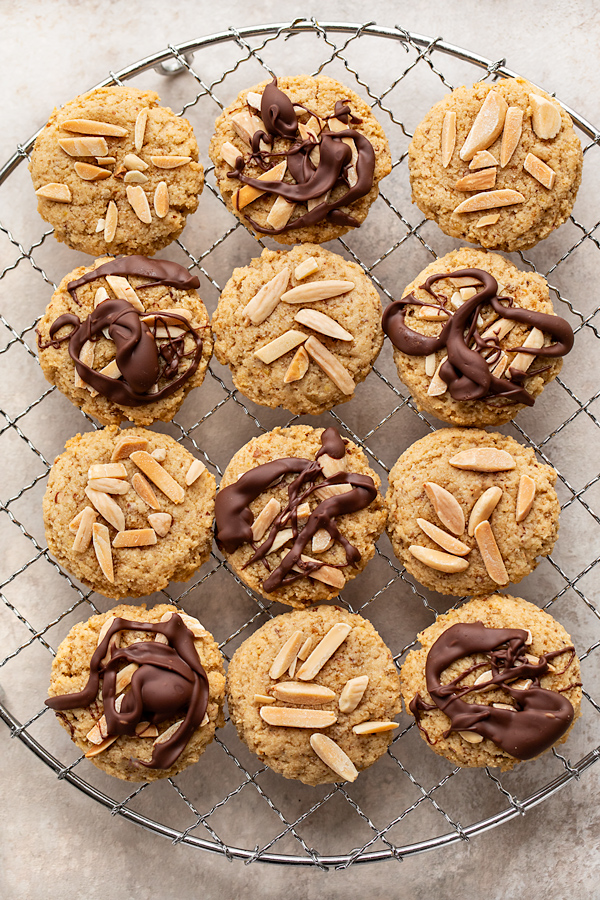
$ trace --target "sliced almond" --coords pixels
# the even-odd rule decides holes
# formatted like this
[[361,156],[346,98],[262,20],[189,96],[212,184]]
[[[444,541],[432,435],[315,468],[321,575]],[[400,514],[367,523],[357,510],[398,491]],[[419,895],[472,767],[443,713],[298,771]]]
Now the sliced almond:
[[468,560],[443,552],[434,550],[418,545],[411,545],[408,549],[412,556],[425,565],[436,570],[452,574],[463,572],[468,568],[469,564]]
[[447,111],[444,116],[441,134],[441,157],[442,165],[445,169],[449,165],[454,151],[456,140],[456,112],[452,111]]
[[119,478],[98,478],[98,479],[89,479],[87,486],[93,490],[104,492],[110,494],[124,494],[128,492],[130,487],[128,482]]
[[168,513],[158,512],[160,513],[153,513],[148,515],[148,520],[150,525],[156,533],[156,534],[164,538],[171,528],[172,520],[172,516]]
[[483,742],[483,737],[475,732],[463,731],[458,731],[457,734],[468,743],[476,744]]
[[482,493],[482,494],[475,503],[470,514],[468,526],[468,532],[469,536],[473,536],[475,532],[475,528],[484,521],[489,520],[491,514],[497,505],[502,495],[502,489],[497,486],[492,486]]
[[399,727],[398,723],[391,721],[368,721],[353,726],[352,730],[356,735],[372,734],[385,732],[393,730]]
[[157,461],[161,463],[165,461],[166,457],[166,450],[163,448],[155,448],[150,455]]
[[109,736],[108,734],[106,718],[103,714],[86,735],[86,739],[91,743],[98,745]]
[[160,505],[155,493],[149,483],[144,476],[139,473],[135,473],[132,478],[131,483],[135,491],[144,502],[154,510],[160,510]]
[[500,134],[503,127],[508,105],[502,96],[494,90],[490,90],[485,99],[475,119],[459,155],[463,161],[470,161],[478,151],[484,150],[491,146]]
[[529,96],[529,100],[532,111],[532,126],[536,135],[542,139],[547,140],[555,137],[560,129],[562,122],[560,112],[558,106],[550,100],[538,94],[532,93]]
[[117,740],[119,736],[115,735],[106,738],[99,744],[95,746],[89,750],[85,753],[85,757],[89,759],[97,756],[105,750],[110,746]]
[[[99,374],[103,375],[107,377],[115,379],[119,379],[122,374],[115,360],[113,360],[105,366],[98,370]],[[120,492],[125,492],[123,491],[117,491]]]
[[99,219],[96,226],[95,233],[99,233],[104,231],[105,225],[105,221],[103,218]]
[[483,472],[491,472],[506,471],[514,469],[517,464],[511,454],[506,451],[493,447],[478,447],[471,449],[462,451],[457,454],[448,460],[449,464],[454,467],[463,470],[467,470]]
[[80,513],[77,530],[72,549],[74,553],[84,553],[88,548],[92,538],[92,527],[96,519],[96,513],[91,507],[87,507]]
[[254,352],[254,356],[261,360],[264,364],[269,364],[307,340],[307,334],[291,329]]
[[[111,456],[111,461],[115,462],[122,459],[128,458],[131,452],[138,450],[145,450],[148,445],[148,440],[141,438],[124,436],[118,440]],[[126,470],[124,466],[125,472],[125,476],[121,476],[126,478]]]
[[500,189],[476,194],[463,201],[454,209],[454,214],[461,214],[480,211],[517,204],[525,201],[525,197],[518,191],[510,189]]
[[112,199],[108,204],[105,218],[104,239],[106,243],[111,243],[115,236],[118,223],[118,210],[115,202]]
[[186,485],[191,486],[202,474],[206,469],[205,463],[198,459],[194,459],[187,472],[185,477]]
[[251,148],[253,135],[258,131],[266,131],[264,124],[260,118],[252,114],[246,109],[232,116],[230,120],[234,129],[241,139]]
[[504,709],[512,711],[516,711],[514,707],[509,704],[501,703],[492,703],[492,707],[498,709]]
[[114,583],[114,573],[112,555],[108,527],[99,523],[92,524],[92,537],[95,554],[100,567],[105,577],[110,583]]
[[309,257],[301,262],[294,270],[294,276],[297,281],[299,281],[314,274],[319,270],[320,266],[319,262],[313,257]]
[[323,334],[338,340],[347,341],[354,341],[353,335],[346,330],[336,321],[327,315],[312,309],[301,309],[295,316],[295,320],[304,325]]
[[304,502],[298,506],[297,511],[297,518],[299,521],[304,519],[308,519],[310,515],[310,506],[308,502]]
[[466,276],[456,277],[447,276],[447,280],[450,281],[456,290],[466,287],[481,287],[482,283],[477,277]]
[[296,670],[297,664],[297,658],[296,658],[294,659],[293,659],[290,665],[288,672],[288,677],[293,678]]
[[168,324],[176,325],[180,324],[182,318],[186,319],[190,323],[192,319],[192,313],[188,310],[184,308],[176,308],[174,309],[166,309],[147,313],[145,316],[141,317],[141,321],[149,325],[153,325],[157,319]]
[[307,201],[307,209],[309,213],[315,208],[323,203],[326,203],[329,199],[331,191],[328,191],[314,198],[309,198]]
[[279,229],[285,226],[289,220],[296,204],[287,200],[281,196],[277,196],[271,208],[267,217],[266,222],[272,229]]
[[105,278],[117,298],[127,300],[137,311],[144,312],[144,307],[135,290],[125,277],[116,275],[107,275]]
[[36,195],[56,202],[69,203],[72,199],[71,191],[68,185],[57,183],[48,183],[35,191]]
[[195,638],[199,638],[204,639],[207,633],[206,630],[196,618],[182,612],[178,612],[178,614],[188,629],[191,631]]
[[129,171],[133,170],[142,172],[147,170],[150,165],[140,158],[137,154],[129,153],[123,159],[123,166]]
[[307,684],[300,682],[280,682],[274,686],[272,690],[275,698],[283,702],[287,702],[301,705],[318,706],[330,702],[335,699],[336,695],[334,691],[324,686],[315,684]]
[[[95,352],[95,346],[94,342],[87,340],[83,345],[79,354],[79,358],[82,363],[90,368],[93,368]],[[79,372],[75,368],[74,379],[74,386],[78,388],[81,387],[86,387],[87,385],[83,378],[79,374]]]
[[171,169],[180,167],[192,161],[192,157],[188,156],[166,155],[156,155],[150,157],[151,161],[157,168],[164,169]]
[[500,216],[499,212],[494,214],[489,214],[481,217],[477,222],[475,227],[484,227],[496,224]]
[[326,735],[319,733],[315,733],[310,736],[310,743],[312,748],[316,754],[322,761],[327,766],[343,780],[351,782],[355,781],[359,773],[352,761],[342,748]]
[[122,693],[130,683],[134,673],[139,667],[139,665],[135,663],[130,663],[118,672],[115,687],[117,694]]
[[260,111],[262,103],[262,94],[255,92],[249,91],[246,95],[246,101],[250,106],[256,110]]
[[355,283],[350,281],[340,280],[321,280],[319,281],[314,281],[304,285],[300,285],[284,293],[281,297],[282,302],[297,304],[315,302],[332,298],[348,292],[355,287]]
[[313,642],[312,637],[308,637],[304,642],[298,651],[297,658],[302,661],[306,660],[310,654],[312,643]]
[[183,724],[184,720],[183,719],[176,722],[168,728],[154,740],[154,746],[155,745],[167,742],[170,738],[174,736],[175,734]]
[[524,691],[530,689],[532,685],[532,680],[528,679],[519,679],[511,683],[511,688]]
[[434,353],[426,356],[425,359],[425,372],[427,376],[432,377],[435,373],[437,368],[436,359],[436,354]]
[[463,511],[459,503],[453,494],[434,482],[426,482],[424,486],[426,492],[433,506],[438,517],[444,526],[450,530],[454,535],[459,536],[464,532],[465,526],[465,520]]
[[91,464],[88,470],[88,479],[107,478],[127,478],[127,469],[123,463],[112,462],[107,464]]
[[[469,164],[469,170],[476,170],[499,165],[493,154],[487,150],[483,150],[477,152]],[[504,127],[506,128],[506,123]]]
[[284,674],[288,670],[291,663],[296,657],[300,648],[304,642],[304,634],[300,631],[296,629],[285,642],[275,657],[269,671],[269,675],[271,679],[276,680]]
[[158,736],[158,730],[156,726],[152,725],[147,722],[141,722],[136,725],[135,732],[138,737],[147,738],[154,738]]
[[70,531],[77,532],[82,519],[84,517],[85,511],[90,507],[86,507],[79,512],[71,521],[68,526]]
[[523,116],[523,111],[520,107],[512,106],[508,108],[505,119],[500,154],[500,165],[502,169],[509,163],[515,151],[521,137]]
[[499,341],[503,339],[512,329],[516,325],[516,321],[501,317],[491,324],[481,335],[481,336],[484,341],[488,341],[492,339]]
[[267,705],[275,703],[276,701],[274,697],[259,693],[255,693],[253,701],[256,705]]
[[78,161],[74,165],[75,171],[80,178],[86,181],[96,181],[105,179],[111,176],[112,173],[107,169],[87,163]]
[[124,137],[129,133],[126,128],[116,125],[95,120],[83,119],[72,119],[60,123],[60,128],[69,132],[90,135],[99,135],[115,137]]
[[184,501],[185,495],[185,491],[150,454],[145,451],[137,451],[130,454],[130,458],[141,470],[173,503],[178,504]]
[[283,382],[287,384],[302,379],[308,370],[309,362],[309,357],[304,347],[305,346],[300,346],[296,352],[284,376]]
[[416,518],[417,523],[423,532],[428,536],[436,543],[449,553],[459,556],[466,556],[471,552],[471,548],[456,538],[450,535],[434,524],[422,518]]
[[338,704],[341,712],[349,713],[355,710],[361,701],[368,685],[369,675],[361,675],[348,680],[344,686],[340,695]]
[[518,491],[516,505],[516,522],[520,524],[530,513],[536,493],[536,482],[529,476],[525,474],[521,476]]
[[326,528],[320,528],[315,533],[312,538],[311,548],[312,552],[317,554],[325,552],[332,547],[334,542],[333,539]]
[[281,502],[275,498],[271,498],[263,508],[252,524],[252,535],[255,542],[261,540],[281,510]]
[[123,511],[117,503],[108,494],[85,487],[85,494],[95,508],[117,531],[121,531],[125,529],[125,520]]
[[[341,570],[332,566],[322,565],[320,567],[309,572],[305,572],[298,566],[294,566],[293,570],[301,573],[308,577],[326,584],[341,590],[345,585],[345,576]],[[305,555],[301,555],[302,562],[309,562],[313,563],[319,561]]]
[[497,584],[503,585],[507,584],[509,580],[504,563],[503,559],[499,550],[491,527],[489,521],[485,520],[475,528],[474,533],[483,561],[489,576]]
[[252,323],[257,325],[262,323],[273,311],[279,302],[289,282],[290,272],[289,268],[284,268],[262,287],[259,291],[249,302],[242,311],[242,315],[246,315]]
[[[492,670],[488,670],[481,673],[474,681],[473,685],[481,688],[482,687],[489,684],[493,680],[494,676]],[[490,685],[490,687],[494,687],[494,685]]]
[[450,313],[440,308],[423,305],[418,307],[415,314],[417,318],[427,321],[445,321],[449,318]]
[[152,220],[148,199],[142,187],[138,185],[127,185],[126,190],[127,198],[132,208],[139,220],[146,224],[151,224]]
[[293,539],[294,535],[293,530],[290,528],[278,531],[269,551],[271,553],[275,552],[291,540]]
[[139,112],[136,118],[134,129],[134,144],[136,151],[140,151],[143,147],[149,111],[149,107],[143,107]]
[[353,487],[349,484],[334,484],[330,485],[325,485],[315,490],[314,495],[320,500],[326,500],[337,495],[349,492]]
[[524,162],[524,169],[541,184],[548,189],[552,189],[555,183],[556,173],[553,169],[532,153],[528,153]]
[[151,528],[144,528],[140,529],[131,529],[118,532],[113,541],[112,545],[116,548],[134,547],[149,546],[157,543],[157,537],[155,531]]
[[222,144],[219,151],[221,158],[233,168],[235,168],[236,164],[238,158],[242,157],[242,153],[232,143],[227,141]]
[[104,137],[83,137],[81,138],[65,138],[58,141],[59,146],[71,157],[89,156],[100,157],[106,157],[108,153],[108,146]]
[[[240,210],[244,208],[267,191],[268,187],[262,189],[254,187],[250,185],[245,185],[233,195],[233,203],[236,209]],[[285,158],[282,162],[260,175],[257,180],[266,182],[283,180],[287,165]]]
[[329,350],[315,337],[312,335],[305,341],[305,347],[308,353],[325,373],[344,394],[350,395],[354,392],[355,386],[354,380],[345,368]]
[[286,707],[267,706],[260,708],[259,714],[266,723],[274,726],[304,728],[325,728],[337,722],[337,715],[331,711],[307,709],[298,709]]
[[313,650],[308,658],[299,669],[296,677],[301,681],[310,681],[315,678],[319,672],[346,639],[353,627],[347,623],[336,623],[321,640]]
[[152,330],[153,336],[157,339],[167,339],[171,340],[186,334],[187,330],[184,327],[174,326],[165,327],[167,326],[155,325]]
[[459,179],[455,184],[455,189],[461,191],[482,191],[494,187],[496,182],[496,168],[486,168],[484,169],[479,169],[468,174]]
[[443,396],[447,390],[447,384],[441,377],[440,372],[441,368],[447,357],[444,355],[434,372],[429,385],[427,393],[431,396]]

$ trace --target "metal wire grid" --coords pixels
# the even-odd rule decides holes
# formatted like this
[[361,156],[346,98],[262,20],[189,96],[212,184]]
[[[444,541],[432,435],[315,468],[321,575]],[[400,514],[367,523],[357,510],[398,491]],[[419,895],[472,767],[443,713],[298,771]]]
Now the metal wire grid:
[[[246,860],[344,868],[356,862],[396,858],[459,842],[521,814],[581,775],[600,757],[593,735],[600,709],[586,679],[588,750],[575,763],[556,750],[545,764],[531,763],[518,778],[453,769],[431,753],[421,751],[415,727],[407,715],[385,758],[394,802],[382,824],[359,785],[373,786],[383,759],[352,786],[332,785],[320,791],[287,782],[280,798],[280,784],[237,741],[230,723],[216,738],[215,777],[226,764],[230,772],[218,795],[197,799],[186,775],[151,785],[118,785],[127,792],[119,800],[114,780],[102,777],[78,756],[53,721],[47,730],[60,749],[52,752],[37,731],[49,719],[47,708],[36,709],[47,683],[48,661],[28,706],[38,710],[20,719],[2,702],[0,714],[12,732],[62,778],[121,816],[172,840]],[[396,126],[409,143],[410,129],[404,125],[394,91],[417,72],[420,80],[433,74],[444,90],[452,88],[449,59],[477,67],[471,81],[514,75],[502,59],[492,62],[442,41],[390,28],[299,19],[291,23],[236,29],[175,46],[110,75],[101,85],[117,84],[156,67],[164,74],[183,72],[191,95],[180,111],[191,118],[200,101],[212,101],[212,115],[238,92],[225,82],[251,64],[262,69],[264,77],[286,72],[287,38],[302,35],[317,49],[319,60],[313,74],[345,71],[344,81],[366,95],[388,131]],[[3,407],[0,446],[10,441],[26,456],[33,454],[41,471],[9,486],[0,521],[9,541],[28,542],[29,551],[0,582],[2,609],[18,633],[0,668],[18,678],[29,669],[31,648],[42,648],[47,657],[72,623],[108,607],[106,599],[86,591],[54,563],[22,511],[21,500],[38,503],[51,462],[38,446],[36,414],[57,407],[64,420],[67,403],[48,387],[15,414]],[[276,414],[251,404],[235,391],[223,369],[213,363],[206,392],[210,401],[193,422],[183,418],[164,428],[199,453],[219,476],[222,470],[217,453],[205,449],[211,428],[222,436],[223,422],[254,434],[299,420],[279,410]],[[435,430],[432,422],[418,412],[385,361],[376,367],[368,382],[384,414],[366,425],[357,411],[358,398],[314,422],[322,425],[331,420],[361,446],[382,475],[389,471],[379,440],[382,433]],[[386,184],[362,232],[385,213],[397,238],[373,259],[351,236],[339,240],[335,249],[361,265],[387,299],[392,299],[396,281],[388,261],[406,258],[405,251],[431,259],[451,248],[439,248],[440,233],[396,200]],[[368,580],[369,569],[345,591],[341,602],[351,611],[388,617],[398,594],[417,623],[404,647],[394,649],[397,664],[416,641],[410,636],[438,615],[441,600],[413,583],[392,557],[384,540],[377,549],[377,577]],[[181,591],[174,585],[157,596],[189,609],[215,592],[235,595],[233,629],[220,645],[227,660],[239,642],[267,619],[281,612],[246,588],[215,550],[209,567]],[[576,624],[582,615],[586,641],[579,643],[582,664],[599,659],[600,619],[588,578],[600,561],[597,555],[573,573],[556,554],[544,564],[545,609],[556,606]],[[568,412],[546,433],[539,432],[541,412],[524,430],[525,416],[505,429],[533,447],[541,461],[556,464],[581,422],[597,441],[599,422],[594,410],[600,391],[579,398],[582,389],[559,378],[551,390],[562,392]],[[228,269],[248,261],[243,227],[229,218],[225,230],[204,249],[177,242],[189,268],[201,272],[206,290],[216,299],[223,284],[215,280],[211,263],[226,244]],[[0,221],[5,243],[16,255],[0,274],[7,289],[17,268],[30,266],[39,289],[39,310],[55,285],[39,261],[52,232],[47,229],[34,241],[16,236]],[[597,221],[585,225],[574,218],[559,231],[551,265],[542,271],[549,280],[576,255],[600,250]],[[38,317],[24,328],[11,324],[16,307],[7,303],[2,347],[6,372],[18,353],[20,372],[37,373],[34,332]],[[61,610],[41,627],[37,623],[41,598],[34,613],[21,613],[32,569],[43,564],[42,582],[59,579],[64,598]],[[593,489],[600,477],[596,472],[579,488],[563,473],[558,474],[563,514],[575,507],[592,530],[600,526],[593,504]],[[275,824],[268,835],[251,834],[244,847],[243,836],[222,831],[224,807],[234,810],[242,797],[242,810],[268,814]],[[373,77],[363,59],[360,69],[353,59],[354,48],[367,49],[366,59],[374,63],[385,42],[398,48],[396,77],[378,91],[369,86]],[[559,282],[551,288],[578,336],[596,349],[598,309],[581,311],[561,292]],[[493,800],[475,807],[474,821],[462,823],[457,799],[479,775],[475,793],[492,792]],[[219,45],[236,50],[229,66],[212,80],[203,73],[210,49]],[[29,155],[35,136],[17,151],[0,172],[0,187]],[[600,141],[598,131],[569,109],[580,131],[589,139],[584,151],[588,160]],[[334,827],[353,817],[354,826],[343,825],[341,851],[325,852],[333,815]],[[392,166],[407,182],[405,147]],[[208,166],[207,188],[216,204],[221,202]],[[377,625],[385,640],[392,646],[392,629]],[[62,444],[77,428],[58,428]],[[521,254],[521,264],[536,271],[534,261]],[[215,631],[220,636],[224,628],[217,610]],[[169,824],[166,810],[177,804],[178,810]],[[411,825],[426,810],[421,831]],[[87,416],[78,428],[97,428]],[[575,535],[565,534],[562,540],[575,543]],[[412,275],[398,279],[400,289]],[[427,263],[413,265],[415,274]]]

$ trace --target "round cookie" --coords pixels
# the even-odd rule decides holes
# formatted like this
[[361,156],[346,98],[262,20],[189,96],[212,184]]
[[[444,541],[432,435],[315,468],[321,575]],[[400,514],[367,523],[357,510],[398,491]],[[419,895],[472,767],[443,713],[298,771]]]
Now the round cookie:
[[[526,406],[532,406],[546,384],[556,377],[562,366],[562,355],[572,349],[573,332],[566,320],[554,314],[546,280],[536,273],[523,272],[499,255],[462,247],[433,262],[408,285],[401,300],[392,301],[383,314],[383,327],[394,345],[394,358],[400,378],[410,390],[419,408],[455,425],[498,425],[508,421]],[[535,354],[518,351],[529,346],[537,349]]]
[[558,535],[559,502],[554,488],[556,473],[551,467],[538,462],[532,450],[503,435],[474,429],[443,429],[418,440],[402,454],[390,472],[387,498],[388,514],[388,532],[395,554],[411,574],[426,587],[444,594],[461,595],[484,595],[510,582],[517,583],[536,567],[538,556],[546,556],[551,552]]
[[67,442],[65,450],[52,465],[43,504],[44,521],[49,549],[60,565],[87,586],[110,598],[140,597],[162,589],[171,581],[187,581],[208,558],[211,546],[215,488],[215,479],[202,463],[169,436],[135,427],[122,431],[115,425],[101,430],[76,436]]
[[473,600],[437,618],[436,622],[417,636],[423,648],[410,652],[401,670],[402,693],[407,709],[415,716],[421,735],[436,753],[462,767],[493,766],[509,771],[521,761],[537,757],[554,745],[564,742],[580,712],[581,696],[580,665],[569,635],[551,616],[533,604],[512,596],[497,594]]
[[[236,388],[256,403],[271,407],[281,406],[293,413],[316,415],[352,398],[356,384],[366,378],[382,346],[383,336],[380,323],[381,303],[377,291],[359,266],[314,244],[304,244],[288,252],[265,250],[246,267],[235,269],[223,291],[212,320],[217,360],[230,366]],[[331,293],[335,295],[324,299],[311,299]]]
[[[385,134],[366,103],[344,85],[326,76],[298,75],[262,83],[242,92],[217,120],[209,149],[219,189],[229,210],[257,235],[269,235],[282,243],[325,242],[338,237],[362,223],[378,194],[378,182],[391,171],[391,158]],[[266,178],[268,170],[276,170]]]
[[43,219],[53,225],[56,238],[74,249],[96,256],[140,253],[151,255],[176,239],[184,228],[187,214],[195,212],[204,181],[202,165],[198,162],[198,147],[190,123],[167,108],[158,106],[158,94],[129,87],[101,87],[78,97],[56,110],[36,140],[29,168],[39,201],[38,210]]
[[[391,721],[400,710],[399,679],[390,651],[369,621],[335,606],[322,606],[276,616],[243,643],[233,656],[228,670],[227,689],[229,711],[241,740],[272,769],[285,777],[311,785],[356,779],[358,773],[374,763],[387,749],[397,724]],[[280,716],[292,716],[305,723],[302,727],[270,724]],[[366,722],[383,730],[372,733],[367,725],[364,733],[355,733],[352,728]],[[319,643],[329,634],[328,646]],[[293,675],[289,667],[288,660],[292,660]],[[289,652],[280,653],[286,644]],[[278,712],[283,707],[291,712]]]
[[198,759],[213,739],[216,728],[224,726],[225,677],[221,654],[211,634],[195,619],[174,606],[162,604],[151,609],[122,605],[74,626],[59,647],[53,664],[47,705],[54,709],[62,726],[68,730],[73,741],[97,767],[112,775],[127,781],[153,781],[175,775]]
[[573,129],[571,119],[558,102],[543,91],[520,78],[509,78],[490,84],[479,82],[470,87],[462,86],[434,105],[417,128],[409,148],[409,167],[413,202],[448,235],[508,252],[532,247],[564,222],[570,215],[580,185],[583,158],[580,142]]
[[385,527],[386,513],[384,503],[378,491],[380,479],[369,467],[362,451],[351,441],[343,440],[335,428],[319,429],[299,425],[274,430],[251,440],[235,454],[224,472],[215,506],[217,543],[240,578],[264,598],[299,608],[334,598],[348,581],[360,573],[375,552],[375,542]]
[[[77,268],[62,280],[37,328],[39,361],[45,377],[76,405],[104,424],[117,424],[128,418],[140,426],[150,424],[156,420],[171,421],[191,389],[201,385],[212,353],[212,336],[207,312],[195,289],[200,281],[177,263],[137,256],[115,259],[103,257],[92,266]],[[163,317],[155,315],[163,310]]]

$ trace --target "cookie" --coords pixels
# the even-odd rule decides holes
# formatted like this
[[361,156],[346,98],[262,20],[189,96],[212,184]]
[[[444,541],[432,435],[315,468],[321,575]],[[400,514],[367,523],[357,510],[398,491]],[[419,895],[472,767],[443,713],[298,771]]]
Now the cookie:
[[285,245],[307,241],[319,243],[336,238],[362,223],[378,194],[378,182],[391,171],[391,158],[385,134],[366,103],[344,85],[326,76],[298,75],[264,82],[242,92],[217,120],[208,155],[214,163],[217,184],[228,209],[257,235],[269,235]]
[[29,168],[39,201],[38,210],[43,219],[53,225],[56,238],[72,248],[96,256],[141,253],[150,256],[176,239],[184,228],[187,215],[195,211],[204,182],[202,165],[198,162],[198,147],[190,123],[167,108],[158,106],[158,94],[129,87],[101,87],[78,97],[56,110],[36,140]]
[[246,267],[236,269],[224,289],[212,320],[217,360],[230,367],[235,385],[242,394],[259,404],[271,407],[281,406],[293,413],[316,415],[352,398],[356,385],[366,378],[382,346],[381,303],[377,291],[359,266],[314,244],[299,246],[288,252],[266,250]]
[[110,598],[140,597],[165,588],[170,581],[187,581],[210,555],[216,481],[203,464],[169,436],[136,427],[121,431],[115,425],[101,430],[76,436],[67,442],[65,450],[52,465],[43,504],[44,521],[49,549],[59,564],[87,586]]
[[573,207],[581,179],[583,156],[579,139],[573,130],[571,118],[555,99],[521,78],[508,78],[491,84],[480,82],[470,87],[462,86],[434,105],[417,128],[409,148],[409,169],[413,200],[428,219],[433,219],[446,234],[491,248],[512,251],[528,249],[547,236],[568,218]]
[[272,769],[285,777],[313,785],[330,782],[354,781],[358,774],[385,753],[397,724],[392,720],[400,710],[399,679],[390,651],[369,621],[335,606],[322,606],[276,616],[243,643],[233,656],[228,670],[227,689],[229,711],[241,740]]
[[76,405],[104,424],[118,424],[125,418],[142,425],[171,420],[190,391],[202,384],[212,351],[212,336],[207,312],[195,289],[200,281],[177,263],[138,256],[118,258],[101,258],[90,267],[79,267],[62,280],[37,328],[39,361],[45,377]]
[[538,462],[532,450],[503,435],[474,429],[442,429],[416,442],[403,453],[390,472],[387,498],[389,535],[395,554],[411,574],[426,587],[444,594],[481,596],[509,583],[517,583],[537,566],[537,557],[546,556],[551,552],[558,535],[559,502],[554,488],[556,473],[551,467]]
[[274,430],[253,439],[237,452],[225,470],[217,497],[215,510],[217,543],[240,578],[264,598],[300,608],[334,598],[349,580],[361,572],[375,552],[375,542],[385,527],[386,513],[384,503],[378,491],[380,480],[370,468],[362,451],[350,441],[342,439],[335,428],[319,429],[300,425]]
[[463,767],[493,766],[508,771],[522,761],[537,757],[551,747],[564,742],[579,715],[582,694],[579,662],[569,635],[549,614],[520,598],[496,594],[474,600],[437,618],[436,622],[417,636],[423,647],[409,653],[401,671],[402,695],[408,711],[415,717],[421,735],[436,753]]
[[59,647],[53,664],[47,705],[54,710],[62,726],[68,730],[73,741],[97,767],[112,775],[127,781],[152,781],[173,776],[198,760],[213,738],[216,728],[224,725],[225,676],[220,651],[211,634],[195,619],[173,606],[163,604],[150,609],[123,605],[74,626]]
[[499,255],[462,247],[433,262],[405,289],[402,299],[392,302],[383,313],[383,328],[394,346],[394,357],[400,378],[409,389],[419,408],[455,425],[497,425],[508,421],[526,406],[532,406],[546,384],[556,377],[562,366],[562,356],[572,348],[573,332],[567,321],[554,314],[546,280],[536,273],[523,272]]

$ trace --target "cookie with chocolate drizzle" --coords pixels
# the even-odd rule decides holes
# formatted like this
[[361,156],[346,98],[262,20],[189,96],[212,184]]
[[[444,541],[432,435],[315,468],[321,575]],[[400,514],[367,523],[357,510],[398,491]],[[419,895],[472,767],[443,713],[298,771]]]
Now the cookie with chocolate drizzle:
[[366,103],[342,84],[328,77],[299,76],[275,78],[243,91],[217,120],[209,150],[219,188],[227,207],[254,233],[273,237],[281,243],[290,244],[308,241],[319,243],[334,239],[362,223],[378,194],[378,182],[391,171],[391,158],[385,134]]
[[561,370],[563,357],[573,346],[573,332],[568,322],[554,313],[546,280],[536,273],[523,272],[499,255],[462,247],[433,262],[405,289],[402,298],[389,304],[383,315],[382,326],[394,346],[394,358],[400,378],[410,390],[418,407],[447,422],[458,425],[497,425],[509,421],[522,409],[532,406],[544,388]]
[[423,648],[410,652],[401,670],[402,693],[407,708],[415,718],[422,737],[434,751],[459,766],[495,766],[504,771],[511,769],[521,761],[535,758],[552,747],[564,742],[579,714],[582,694],[579,662],[569,634],[549,614],[523,599],[505,595],[495,594],[474,600],[439,617],[436,622],[417,636]]
[[386,513],[379,491],[380,480],[367,464],[364,454],[351,441],[343,439],[335,428],[316,429],[302,425],[277,429],[253,439],[234,456],[224,473],[215,506],[217,544],[241,579],[262,596],[298,608],[335,597],[347,582],[361,572],[375,552],[375,544],[385,525]]

